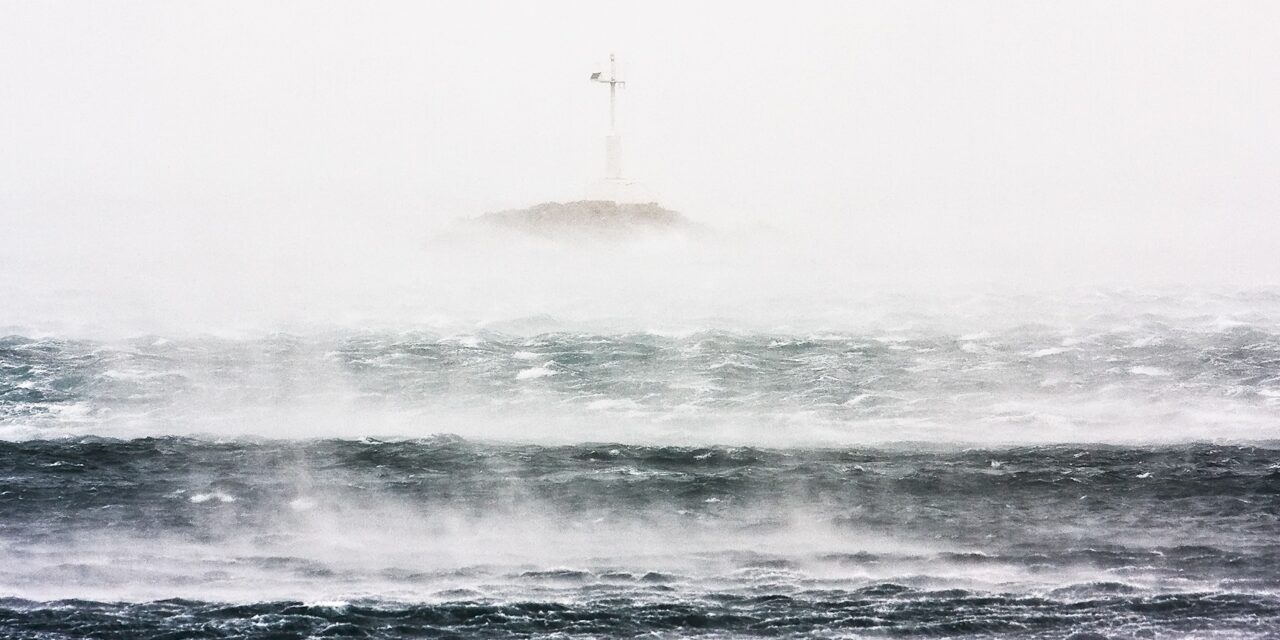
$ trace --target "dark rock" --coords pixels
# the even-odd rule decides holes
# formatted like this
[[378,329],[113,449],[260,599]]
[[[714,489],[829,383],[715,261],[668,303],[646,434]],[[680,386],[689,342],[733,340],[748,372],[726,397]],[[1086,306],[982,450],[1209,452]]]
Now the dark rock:
[[586,200],[565,203],[549,202],[527,208],[489,213],[475,218],[472,222],[487,226],[513,230],[528,234],[553,236],[583,232],[608,235],[626,235],[665,230],[692,230],[695,226],[680,214],[654,203],[622,203],[598,200]]

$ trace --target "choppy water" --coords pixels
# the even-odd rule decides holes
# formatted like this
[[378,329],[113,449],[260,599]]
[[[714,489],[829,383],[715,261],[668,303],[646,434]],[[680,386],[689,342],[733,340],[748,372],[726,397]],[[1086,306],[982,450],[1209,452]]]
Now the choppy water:
[[335,331],[232,337],[152,335],[110,340],[34,334],[0,338],[0,633],[7,637],[511,637],[755,636],[1280,637],[1280,326],[1264,318],[1207,313],[1169,314],[1147,310],[949,330],[935,323],[907,321],[840,331],[759,330],[663,332],[589,329],[540,318],[521,327],[438,334],[416,331]]

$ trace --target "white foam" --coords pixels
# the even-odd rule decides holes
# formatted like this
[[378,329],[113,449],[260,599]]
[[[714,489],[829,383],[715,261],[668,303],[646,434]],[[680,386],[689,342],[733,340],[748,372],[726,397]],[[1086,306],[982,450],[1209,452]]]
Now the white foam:
[[1061,347],[1050,347],[1046,348],[1040,349],[1029,354],[1029,357],[1034,358],[1041,358],[1066,353],[1072,349]]
[[557,375],[558,372],[545,365],[542,366],[530,368],[519,371],[516,375],[516,380],[526,380],[535,379]]
[[316,508],[317,502],[311,498],[305,497],[299,497],[289,502],[290,508],[295,511],[307,511]]
[[189,498],[190,502],[198,504],[214,501],[225,503],[230,503],[235,501],[234,497],[228,494],[221,492],[211,492],[194,494]]

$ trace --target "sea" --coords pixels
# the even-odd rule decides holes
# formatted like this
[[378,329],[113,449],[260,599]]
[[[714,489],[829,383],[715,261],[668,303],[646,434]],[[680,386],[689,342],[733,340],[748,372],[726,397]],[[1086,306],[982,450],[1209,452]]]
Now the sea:
[[249,329],[227,322],[101,328],[84,299],[8,316],[0,346],[0,638],[938,638],[1280,638],[1280,290],[1098,289],[1060,293],[825,298],[820,310],[761,299],[705,313],[641,305],[611,316],[546,313],[457,320],[422,314]]

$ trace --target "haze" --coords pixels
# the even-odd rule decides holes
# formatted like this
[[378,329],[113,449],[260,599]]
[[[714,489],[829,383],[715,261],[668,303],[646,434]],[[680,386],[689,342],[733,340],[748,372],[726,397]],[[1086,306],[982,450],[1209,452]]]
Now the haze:
[[[692,296],[746,270],[738,289],[761,279],[786,287],[819,274],[880,274],[881,280],[1060,286],[1146,282],[1255,286],[1276,283],[1280,242],[1280,42],[1273,36],[1280,9],[1270,2],[923,2],[806,4],[545,2],[530,3],[150,2],[6,2],[0,5],[0,202],[9,322],[32,327],[77,303],[36,303],[42,292],[72,290],[131,305],[133,315],[176,318],[183,298],[205,301],[185,311],[193,316],[230,305],[245,312],[309,289],[339,309],[361,291],[386,289],[382,314],[405,292],[477,272],[500,280],[551,260],[559,251],[519,253],[519,262],[430,247],[429,238],[452,220],[498,209],[582,198],[586,182],[600,173],[606,92],[586,79],[616,51],[629,84],[621,101],[626,171],[646,182],[661,202],[728,235],[713,251],[682,243],[657,251],[662,264],[725,270]],[[594,254],[553,274],[587,264],[623,282],[649,261],[632,250],[625,271]],[[687,281],[666,271],[649,285]],[[393,288],[385,284],[406,270],[417,275]]]

